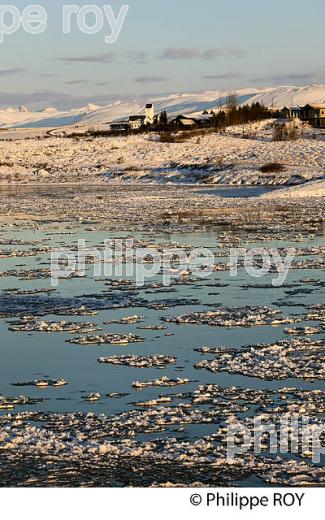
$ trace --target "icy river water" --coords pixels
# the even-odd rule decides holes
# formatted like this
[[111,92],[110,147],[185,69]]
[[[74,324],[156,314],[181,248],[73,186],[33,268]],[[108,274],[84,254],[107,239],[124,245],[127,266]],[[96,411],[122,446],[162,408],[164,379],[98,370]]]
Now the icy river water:
[[[133,406],[128,403],[139,399],[139,392],[132,390],[132,382],[140,379],[154,379],[164,374],[169,377],[182,376],[197,382],[187,385],[186,390],[194,389],[198,383],[212,383],[224,386],[234,385],[255,388],[279,388],[287,386],[298,386],[306,389],[325,388],[324,382],[310,383],[293,379],[281,381],[262,381],[258,379],[226,374],[211,374],[193,369],[193,365],[200,360],[200,354],[193,349],[205,346],[228,346],[240,349],[244,345],[274,342],[285,338],[283,331],[288,325],[249,327],[211,327],[207,325],[178,325],[170,322],[164,331],[137,330],[138,325],[160,326],[163,318],[207,310],[206,305],[238,306],[255,305],[273,307],[277,301],[293,300],[287,293],[287,287],[272,287],[266,290],[263,285],[271,282],[274,275],[270,274],[257,282],[262,288],[242,288],[255,281],[243,269],[236,278],[230,278],[229,271],[216,273],[194,284],[174,286],[167,292],[154,291],[151,295],[146,287],[137,288],[137,296],[147,302],[169,299],[199,299],[199,305],[176,305],[164,310],[153,310],[142,306],[110,310],[99,310],[96,317],[60,316],[60,320],[87,321],[95,323],[105,332],[141,334],[145,342],[121,346],[72,345],[64,341],[72,335],[66,333],[18,332],[13,333],[8,330],[9,320],[2,319],[0,324],[1,344],[1,359],[0,370],[1,392],[6,395],[20,395],[21,389],[11,387],[15,381],[59,377],[68,380],[69,384],[61,389],[50,388],[42,389],[32,387],[28,389],[28,396],[45,397],[46,401],[34,405],[32,409],[60,412],[90,411],[109,414],[123,411]],[[99,365],[96,358],[106,355],[127,354],[142,355],[163,354],[177,356],[177,364],[162,371],[153,368],[141,369],[123,366]],[[87,278],[60,280],[58,288],[46,297],[50,299],[99,293],[106,290],[104,278],[96,279],[93,275],[93,266],[88,266]],[[50,240],[54,247],[71,246],[77,237],[83,237],[89,246],[102,243],[105,239],[117,237],[114,233],[86,231],[81,228],[73,230],[73,235],[55,234]],[[174,241],[214,249],[218,242],[218,229],[207,232],[181,235],[166,235],[156,236],[157,243]],[[304,284],[304,289],[311,289],[310,294],[302,293],[295,296],[294,301],[301,306],[281,306],[282,314],[289,315],[303,312],[306,306],[320,302],[321,294],[319,288]],[[41,257],[1,259],[1,271],[39,268],[50,260],[47,254]],[[10,276],[0,279],[1,291],[15,287],[24,290],[39,288],[51,289],[50,279],[22,280]],[[91,403],[83,401],[82,396],[91,392],[106,394],[112,392],[126,392],[131,394],[117,400],[105,399]],[[42,233],[36,232],[8,232],[5,237],[31,241],[42,239]],[[145,316],[140,324],[119,324],[103,325],[103,321],[116,320],[131,315]],[[310,270],[293,270],[288,273],[287,283],[292,284],[311,276]],[[141,400],[157,397],[159,388],[141,390]],[[58,321],[58,316],[46,315],[41,318],[48,321]],[[315,269],[312,273],[312,278],[321,278],[323,273]],[[323,241],[319,238],[303,245],[317,245]],[[150,283],[161,282],[161,275],[150,278]],[[285,242],[275,245],[285,247],[297,245]],[[134,238],[149,238],[135,233]],[[301,325],[312,325],[309,321]],[[219,283],[226,286],[218,288]],[[251,244],[256,247],[262,244]]]
[[[226,347],[240,350],[247,345],[269,344],[292,339],[284,330],[291,326],[287,324],[252,326],[211,326],[207,324],[178,324],[172,321],[177,316],[229,307],[243,308],[247,306],[266,307],[280,311],[286,317],[301,315],[299,327],[314,326],[319,324],[306,318],[307,309],[322,302],[324,297],[323,272],[319,269],[291,269],[283,287],[273,287],[271,282],[275,275],[271,273],[259,279],[252,279],[244,269],[239,269],[237,277],[231,278],[228,270],[214,272],[207,278],[197,280],[185,277],[184,283],[174,284],[168,288],[160,288],[162,277],[158,274],[146,282],[144,287],[111,285],[112,278],[93,277],[93,265],[88,264],[85,278],[61,279],[55,291],[28,295],[31,290],[52,289],[50,278],[38,276],[32,279],[25,273],[48,268],[50,263],[50,251],[38,251],[30,256],[1,257],[0,272],[7,274],[0,277],[1,300],[0,341],[0,395],[11,397],[25,396],[45,400],[15,408],[14,412],[21,411],[60,413],[88,413],[112,415],[139,409],[136,403],[149,401],[178,392],[192,393],[201,385],[217,385],[224,389],[232,387],[247,389],[277,391],[288,387],[303,390],[325,390],[324,380],[303,377],[273,378],[252,377],[226,370],[212,372],[194,367],[204,359],[213,360],[213,354],[202,354],[196,350],[203,347]],[[41,246],[74,248],[78,239],[85,239],[88,247],[102,245],[105,239],[119,238],[161,244],[174,242],[180,245],[209,248],[216,253],[220,250],[220,238],[225,233],[222,226],[209,226],[204,229],[172,233],[111,231],[109,227],[83,224],[65,227],[54,223],[43,223],[37,228],[1,225],[2,250],[28,251]],[[99,344],[83,345],[66,342],[84,333],[26,331],[14,332],[8,328],[23,315],[29,316],[29,320],[87,322],[97,325],[91,335],[115,333],[125,335],[131,333],[143,337],[143,342],[125,345]],[[190,421],[181,428],[168,427],[160,433],[139,433],[138,440],[145,440],[171,436],[179,441],[192,442],[216,432],[216,424],[197,421],[194,425]],[[176,361],[161,368],[150,367],[146,368],[99,363],[98,358],[105,356],[133,355],[150,357],[158,354],[177,357]],[[285,240],[269,241],[266,247],[281,247],[316,248],[323,245],[323,237],[319,234],[296,243]],[[180,386],[169,388],[149,386],[140,390],[131,385],[136,381],[152,381],[164,377],[172,379],[187,378],[190,382]],[[77,308],[82,303],[87,307],[96,308],[96,314],[91,316],[65,315],[62,307],[75,299]],[[65,379],[68,384],[61,387],[13,386],[17,383],[29,381]],[[112,299],[129,298],[133,303],[122,308],[109,308]],[[243,230],[242,243],[250,247],[265,247],[265,243],[260,241],[252,242]],[[103,324],[134,315],[143,317],[140,322]],[[13,311],[18,304],[21,316],[5,314],[9,310]],[[38,316],[45,308],[55,308],[56,312]],[[85,397],[99,393],[100,399],[91,401]],[[261,481],[250,478],[246,483],[261,485]],[[173,406],[183,401],[181,396],[173,399]],[[216,261],[227,263],[229,258],[220,256]],[[322,334],[310,336],[314,340],[322,339]],[[2,409],[0,415],[7,415],[8,409]],[[164,325],[163,329],[146,328]],[[17,271],[22,271],[26,274],[17,276]],[[196,406],[205,409],[205,403]],[[299,256],[300,261],[309,256]],[[15,296],[15,289],[22,293]]]

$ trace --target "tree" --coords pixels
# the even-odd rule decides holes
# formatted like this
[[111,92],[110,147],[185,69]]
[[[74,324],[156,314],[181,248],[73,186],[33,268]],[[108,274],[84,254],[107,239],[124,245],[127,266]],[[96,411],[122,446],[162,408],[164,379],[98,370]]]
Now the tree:
[[162,111],[160,115],[159,122],[161,126],[166,126],[168,123],[168,118],[167,113],[166,111]]
[[217,130],[221,130],[226,124],[226,113],[223,111],[219,111],[218,113],[214,113],[212,117],[212,127],[216,129]]

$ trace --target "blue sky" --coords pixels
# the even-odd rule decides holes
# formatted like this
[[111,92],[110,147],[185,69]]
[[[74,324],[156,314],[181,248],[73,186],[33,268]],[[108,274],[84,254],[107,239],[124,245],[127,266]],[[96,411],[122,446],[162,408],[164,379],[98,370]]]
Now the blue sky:
[[[77,106],[88,101],[103,104],[118,98],[143,97],[155,94],[184,91],[233,89],[246,86],[299,85],[314,83],[325,83],[325,66],[323,58],[324,42],[325,0],[200,0],[83,0],[71,2],[64,0],[34,0],[34,2],[45,7],[48,13],[48,28],[42,35],[28,35],[21,29],[14,34],[6,36],[0,47],[0,106],[23,104],[41,107],[53,105],[60,107]],[[94,4],[98,6],[111,5],[116,16],[124,2],[130,7],[118,40],[115,44],[105,44],[104,37],[111,33],[107,20],[101,32],[93,35],[86,35],[79,31],[73,15],[71,35],[62,35],[62,6],[69,3],[82,5]],[[25,0],[16,0],[13,4],[20,10],[30,3]]]

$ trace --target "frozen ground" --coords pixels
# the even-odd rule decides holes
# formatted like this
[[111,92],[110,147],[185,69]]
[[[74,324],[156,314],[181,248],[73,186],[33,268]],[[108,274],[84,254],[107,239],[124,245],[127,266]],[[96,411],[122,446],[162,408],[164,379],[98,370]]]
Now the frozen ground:
[[[299,138],[295,141],[281,142],[273,142],[273,120],[256,124],[229,128],[224,134],[210,133],[195,136],[183,142],[167,143],[160,142],[160,137],[154,133],[137,135],[109,137],[75,136],[63,136],[61,131],[48,131],[14,130],[1,133],[0,162],[0,184],[27,184],[98,183],[121,184],[165,184],[244,185],[259,185],[274,186],[303,184],[307,181],[323,179],[325,164],[325,138],[321,133],[310,128],[298,129]],[[281,172],[262,173],[260,168],[269,163],[280,163],[283,167]]]

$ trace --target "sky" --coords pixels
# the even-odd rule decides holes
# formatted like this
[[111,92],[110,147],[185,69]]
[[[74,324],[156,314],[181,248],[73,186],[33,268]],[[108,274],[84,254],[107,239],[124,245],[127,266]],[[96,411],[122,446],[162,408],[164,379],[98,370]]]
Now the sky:
[[[325,44],[325,0],[96,0],[73,0],[77,6],[96,5],[97,13],[110,5],[116,18],[123,4],[130,6],[116,43],[105,43],[105,37],[111,34],[111,28],[105,15],[102,29],[92,34],[84,34],[78,26],[76,14],[71,15],[70,34],[62,34],[64,0],[33,0],[47,11],[48,25],[42,34],[30,34],[21,27],[12,34],[4,34],[0,49],[0,107],[24,105],[30,108],[41,108],[52,106],[59,108],[71,108],[92,102],[103,105],[118,99],[147,98],[156,94],[208,90],[228,90],[249,86],[257,86],[325,84],[325,64],[323,59]],[[25,0],[16,0],[11,3],[21,12],[31,3]],[[0,30],[13,21],[8,13],[0,17]],[[90,13],[85,20],[89,27],[94,27],[95,15]]]

